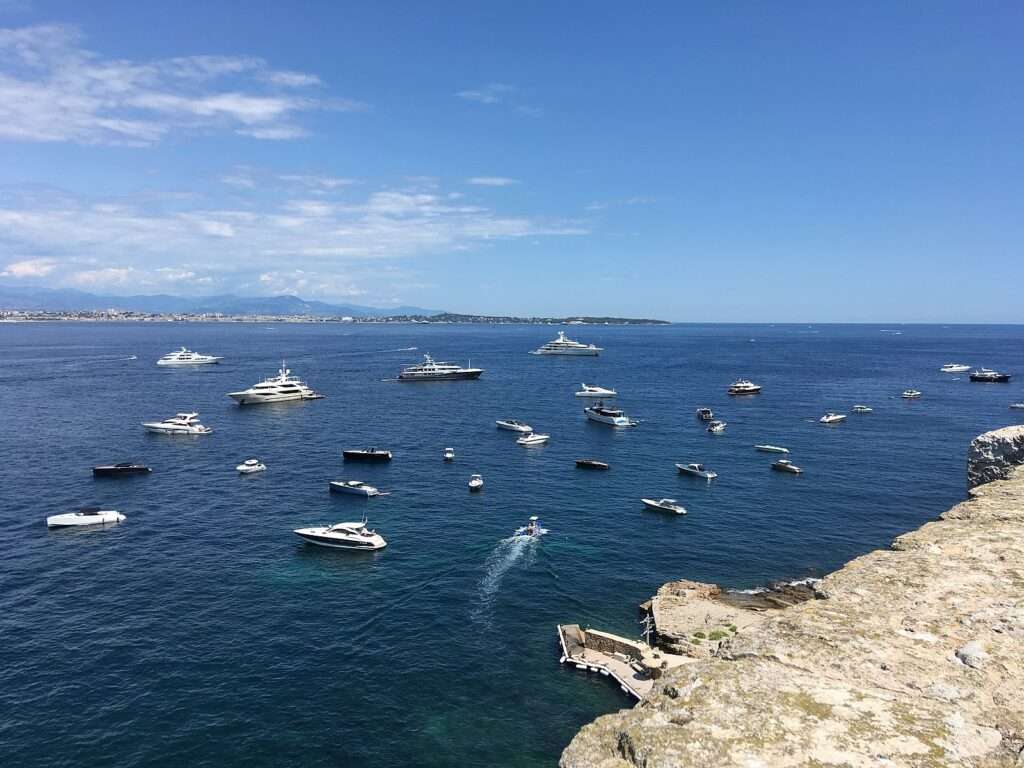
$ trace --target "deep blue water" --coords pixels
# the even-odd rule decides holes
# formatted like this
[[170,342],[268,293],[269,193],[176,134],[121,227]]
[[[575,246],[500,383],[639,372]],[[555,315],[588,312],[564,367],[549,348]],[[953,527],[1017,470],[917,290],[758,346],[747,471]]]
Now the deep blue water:
[[[900,335],[871,326],[776,326],[579,327],[569,335],[607,347],[600,359],[539,358],[525,353],[555,335],[546,327],[133,324],[0,325],[2,411],[0,621],[0,764],[14,766],[551,766],[581,724],[630,703],[612,684],[559,667],[555,623],[580,622],[636,636],[636,605],[669,579],[690,578],[740,587],[824,573],[932,518],[965,495],[964,451],[973,435],[1021,420],[1008,404],[1024,399],[1024,327],[898,326]],[[290,532],[301,525],[361,518],[363,511],[391,545],[378,554],[337,552],[306,546]],[[328,399],[304,403],[238,408],[224,395],[274,373],[281,358]],[[574,391],[582,380],[620,389],[620,405],[643,424],[622,431],[586,422]],[[480,381],[422,384],[384,382],[424,352],[487,369]],[[94,502],[122,510],[128,521],[104,530],[48,532],[44,517]],[[200,439],[147,435],[138,423],[194,408],[216,432]],[[222,365],[190,370],[157,369],[154,359],[181,344],[227,357]],[[949,359],[1018,373],[1009,385],[975,384],[936,372]],[[522,449],[492,422],[511,415],[553,436],[546,448]],[[148,478],[95,481],[90,466],[120,460],[142,460],[155,468]],[[354,476],[394,492],[373,500],[329,496],[327,480]],[[391,448],[396,459],[388,466],[344,466],[340,450],[370,444]],[[773,456],[752,450],[758,441],[786,445],[806,474],[796,477],[769,471]],[[640,496],[675,496],[690,510],[684,518],[642,511]],[[528,546],[507,537],[532,514],[539,514],[551,533]],[[834,428],[815,423],[825,410],[845,410],[858,401],[876,409]],[[703,461],[721,474],[712,484],[676,475],[675,461]],[[705,404],[729,423],[724,435],[707,435],[692,413]],[[728,398],[725,387],[742,375],[765,386],[757,397]],[[266,474],[239,478],[233,466],[253,454],[267,462]],[[598,457],[613,464],[607,474],[575,470],[576,457]],[[472,472],[484,474],[486,490],[471,496],[465,483]],[[897,397],[911,385],[925,394],[918,402]],[[454,464],[440,460],[445,445],[458,451]]]

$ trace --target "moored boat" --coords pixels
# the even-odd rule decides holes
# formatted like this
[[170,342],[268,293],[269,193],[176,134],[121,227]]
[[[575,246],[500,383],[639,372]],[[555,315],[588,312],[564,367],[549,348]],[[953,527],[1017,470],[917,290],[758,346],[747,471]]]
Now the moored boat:
[[213,432],[212,428],[202,425],[198,420],[199,414],[195,412],[181,412],[172,417],[156,422],[145,422],[141,424],[147,431],[160,434],[183,435],[205,435]]
[[319,526],[295,529],[294,533],[307,542],[315,545],[333,548],[372,551],[384,548],[387,544],[384,538],[366,526],[367,520],[359,522],[348,522],[338,523],[328,526]]
[[515,419],[500,419],[495,422],[497,428],[512,431],[524,433],[529,433],[533,431],[533,428],[528,424],[522,421]]
[[833,424],[840,423],[846,420],[846,415],[832,412],[828,412],[819,419],[819,422],[823,424]]
[[860,404],[852,406],[851,411],[854,413],[862,413],[860,414],[868,413],[872,413],[873,409],[868,406]]
[[159,366],[190,366],[219,363],[222,357],[197,353],[182,346],[179,350],[167,354],[158,359],[156,364]]
[[551,436],[544,434],[530,433],[522,436],[516,440],[517,444],[524,446],[533,446],[542,445],[548,442]]
[[610,468],[609,463],[594,459],[578,459],[574,461],[577,468],[587,469],[606,470]]
[[338,480],[329,482],[329,490],[332,492],[342,493],[366,497],[372,497],[386,495],[388,494],[364,482],[356,480]]
[[712,421],[714,418],[714,414],[711,408],[701,407],[696,410],[696,414],[697,418],[703,421]]
[[597,404],[585,408],[584,411],[588,419],[594,421],[611,425],[617,427],[627,427],[636,425],[637,422],[627,417],[621,409],[608,407],[599,402]]
[[920,398],[922,394],[920,391],[913,389],[907,389],[902,392],[901,397],[904,399],[915,399]]
[[727,391],[729,395],[750,395],[760,393],[762,387],[746,379],[740,379],[731,384]]
[[582,383],[580,390],[575,393],[575,397],[588,398],[613,398],[617,396],[617,391],[613,389]]
[[229,397],[236,401],[240,405],[261,404],[305,400],[320,399],[325,397],[311,388],[303,381],[292,375],[291,371],[283,363],[276,376],[268,378],[244,390],[228,393]]
[[484,484],[483,477],[479,474],[472,474],[468,482],[468,487],[470,491],[478,491],[482,489]]
[[664,499],[656,500],[646,498],[642,498],[641,501],[645,508],[658,511],[664,511],[679,515],[683,515],[687,514],[687,510],[674,499],[662,498]]
[[560,331],[556,339],[545,344],[530,353],[536,355],[588,356],[597,356],[603,349],[592,344],[583,344],[574,340],[567,338],[564,332]]
[[424,362],[407,367],[400,372],[398,380],[404,382],[440,381],[479,379],[484,370],[471,367],[471,362],[465,368],[453,363],[435,361],[427,353],[424,357]]
[[703,464],[697,463],[682,464],[677,462],[675,465],[679,473],[699,477],[709,481],[717,477],[717,473],[706,468]]
[[945,373],[960,373],[970,371],[970,366],[965,364],[957,363],[945,363],[939,370]]
[[724,432],[727,425],[727,423],[722,421],[711,421],[708,425],[706,431],[710,433],[717,434]]
[[94,466],[92,470],[94,477],[120,477],[141,474],[147,474],[152,472],[151,467],[141,464],[125,462],[115,464]]
[[373,447],[362,449],[347,449],[342,451],[343,459],[347,461],[385,462],[393,460],[391,451]]
[[803,470],[787,459],[781,459],[772,463],[771,468],[776,471],[787,473],[798,474],[802,473]]
[[981,368],[971,372],[969,376],[970,381],[974,382],[997,383],[1004,383],[1009,382],[1011,378],[1011,374],[1000,372],[986,368]]
[[235,468],[241,474],[253,474],[265,471],[266,469],[266,465],[256,458],[251,458],[246,460]]
[[455,457],[455,453],[454,449],[450,447],[446,447],[443,452],[443,459],[447,462],[454,461]]
[[84,507],[75,512],[60,514],[48,517],[46,521],[49,528],[59,528],[115,524],[124,521],[126,516],[115,510],[104,510],[97,507]]
[[788,448],[767,444],[758,444],[753,447],[759,451],[763,452],[787,454],[790,452]]

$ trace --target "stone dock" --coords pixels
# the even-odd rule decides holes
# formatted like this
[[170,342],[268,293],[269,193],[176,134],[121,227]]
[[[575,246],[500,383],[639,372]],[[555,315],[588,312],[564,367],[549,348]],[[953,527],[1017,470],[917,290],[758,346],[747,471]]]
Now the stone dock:
[[756,612],[720,599],[713,586],[681,581],[667,586],[645,607],[658,623],[656,645],[694,659],[661,674],[635,708],[600,717],[578,733],[561,757],[561,768],[801,767],[842,766],[1024,768],[1024,468],[1019,467],[1024,427],[1013,427],[980,436],[972,444],[969,477],[977,485],[966,500],[919,529],[897,538],[890,549],[859,557],[814,585],[814,599]]

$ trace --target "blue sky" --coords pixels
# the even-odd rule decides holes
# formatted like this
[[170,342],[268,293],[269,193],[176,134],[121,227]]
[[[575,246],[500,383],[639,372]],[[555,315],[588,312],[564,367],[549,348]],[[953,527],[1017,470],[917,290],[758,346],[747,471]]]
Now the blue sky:
[[651,3],[637,8],[619,3],[133,3],[0,0],[0,282],[75,288],[102,293],[295,293],[307,298],[495,313],[640,315],[687,321],[1024,321],[1024,164],[1021,147],[1024,134],[1024,7],[1017,3]]

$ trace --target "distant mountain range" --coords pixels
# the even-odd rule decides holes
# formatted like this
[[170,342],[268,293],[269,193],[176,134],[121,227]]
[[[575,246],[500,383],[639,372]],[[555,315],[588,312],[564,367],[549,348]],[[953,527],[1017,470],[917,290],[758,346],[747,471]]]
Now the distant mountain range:
[[382,317],[396,315],[431,316],[441,311],[409,306],[398,306],[385,309],[351,304],[333,304],[317,301],[308,301],[293,295],[282,295],[266,297],[243,297],[230,294],[204,297],[185,297],[169,295],[103,296],[75,290],[0,285],[0,308],[15,310],[64,311],[100,311],[110,309],[160,314],[203,314],[248,315],[257,314],[282,316],[297,315],[316,317],[348,316],[357,317]]

